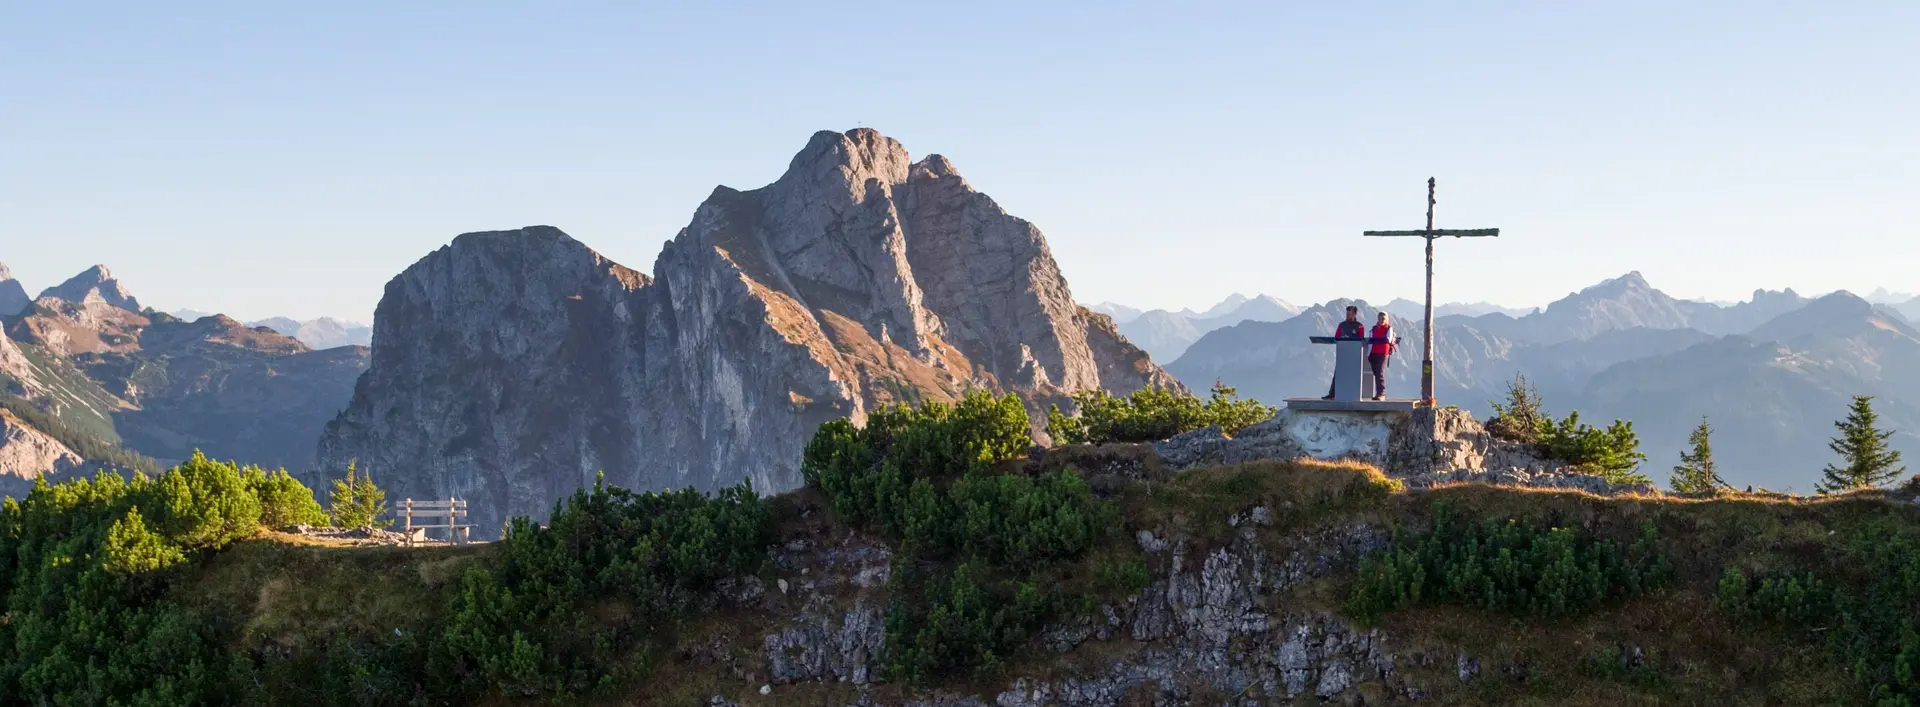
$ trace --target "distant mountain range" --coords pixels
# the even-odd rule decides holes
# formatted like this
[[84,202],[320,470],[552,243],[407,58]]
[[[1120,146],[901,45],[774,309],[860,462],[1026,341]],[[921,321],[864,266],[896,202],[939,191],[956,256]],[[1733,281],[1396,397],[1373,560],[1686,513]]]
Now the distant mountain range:
[[[371,346],[372,327],[358,322],[344,321],[328,317],[299,321],[286,317],[273,317],[244,323],[249,327],[266,327],[284,335],[297,339],[312,349],[320,350],[346,346]],[[170,312],[173,317],[191,321],[213,314],[188,308]]]
[[[104,463],[120,464],[141,455],[166,463],[183,459],[197,450],[218,458],[303,471],[310,469],[322,426],[346,404],[370,354],[365,346],[346,346],[320,351],[270,328],[250,326],[218,314],[188,320],[140,307],[138,300],[103,266],[95,266],[43,294],[0,320],[0,428],[0,494],[17,492],[39,475],[84,473]],[[0,293],[12,291],[0,281]]]
[[[1852,394],[1874,395],[1886,428],[1897,431],[1893,442],[1920,468],[1920,333],[1895,309],[1843,292],[1809,300],[1791,291],[1756,291],[1749,300],[1724,307],[1675,299],[1652,287],[1639,273],[1630,273],[1575,292],[1535,313],[1516,317],[1504,312],[1437,317],[1437,399],[1486,415],[1516,374],[1527,375],[1556,414],[1579,409],[1585,419],[1632,419],[1650,459],[1644,470],[1663,482],[1690,430],[1704,414],[1716,428],[1715,449],[1729,482],[1807,492],[1832,454],[1825,445]],[[1365,302],[1335,299],[1282,322],[1245,322],[1206,333],[1166,368],[1193,389],[1204,389],[1218,379],[1262,400],[1321,396],[1331,375],[1332,351],[1306,339],[1329,332],[1348,303],[1374,312]],[[1390,396],[1417,396],[1421,322],[1403,317],[1398,330],[1405,343],[1388,376]]]
[[1146,351],[1156,360],[1164,361],[1176,359],[1192,343],[1208,332],[1245,321],[1282,321],[1299,313],[1299,307],[1265,294],[1251,297],[1236,292],[1205,311],[1197,312],[1187,308],[1179,311],[1159,310],[1144,311],[1116,303],[1104,303],[1088,306],[1089,310],[1111,316],[1122,334],[1135,345]]

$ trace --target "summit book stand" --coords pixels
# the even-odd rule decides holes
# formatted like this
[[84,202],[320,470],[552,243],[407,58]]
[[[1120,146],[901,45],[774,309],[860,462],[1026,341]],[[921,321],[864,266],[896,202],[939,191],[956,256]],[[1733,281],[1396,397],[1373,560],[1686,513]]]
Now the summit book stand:
[[1331,401],[1318,398],[1290,398],[1286,400],[1288,409],[1308,411],[1410,412],[1419,401],[1408,399],[1371,400],[1370,392],[1374,389],[1372,375],[1366,364],[1366,351],[1369,345],[1389,342],[1383,338],[1315,336],[1309,338],[1314,344],[1335,345],[1334,397]]

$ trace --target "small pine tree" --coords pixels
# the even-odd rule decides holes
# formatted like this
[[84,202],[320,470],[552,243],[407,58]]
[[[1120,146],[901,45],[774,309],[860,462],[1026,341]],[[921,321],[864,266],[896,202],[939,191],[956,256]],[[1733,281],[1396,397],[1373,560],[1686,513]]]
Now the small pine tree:
[[333,525],[342,528],[356,528],[369,525],[383,529],[393,524],[391,519],[379,519],[388,512],[384,492],[372,480],[370,474],[359,474],[356,479],[356,464],[350,461],[345,479],[335,481],[329,498]]
[[1669,483],[1676,493],[1691,495],[1710,495],[1730,486],[1719,477],[1712,456],[1710,441],[1711,428],[1705,416],[1689,437],[1690,451],[1681,451],[1681,464],[1674,468]]
[[1894,433],[1877,429],[1877,414],[1871,406],[1872,396],[1854,396],[1848,418],[1833,423],[1843,434],[1830,442],[1830,448],[1842,457],[1842,465],[1828,465],[1816,490],[1824,494],[1862,488],[1882,487],[1896,480],[1906,469],[1899,464],[1900,452],[1888,448],[1887,439]]
[[1490,403],[1494,414],[1486,426],[1488,431],[1498,437],[1518,442],[1529,443],[1536,442],[1541,435],[1541,429],[1550,423],[1540,396],[1523,374],[1516,374],[1515,379],[1509,383],[1507,401]]

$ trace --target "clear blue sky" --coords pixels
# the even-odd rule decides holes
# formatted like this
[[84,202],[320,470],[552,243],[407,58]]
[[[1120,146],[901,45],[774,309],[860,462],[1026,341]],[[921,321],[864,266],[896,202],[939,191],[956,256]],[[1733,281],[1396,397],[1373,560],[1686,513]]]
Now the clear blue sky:
[[1920,3],[1663,2],[1545,3],[1007,3],[773,4],[348,2],[8,3],[0,11],[0,256],[33,291],[104,261],[150,305],[264,315],[369,317],[388,278],[459,233],[548,223],[643,271],[716,183],[747,189],[771,181],[814,130],[873,126],[918,154],[945,153],[974,185],[1043,229],[1079,300],[1197,308],[1238,289],[1308,302],[1338,296],[1419,297],[1418,241],[1361,239],[1360,230],[1420,226],[1426,177],[1439,177],[1441,227],[1502,227],[1502,239],[1441,242],[1439,299],[1533,305],[1633,269],[1676,296],[1741,300],[1755,287],[1920,291]]

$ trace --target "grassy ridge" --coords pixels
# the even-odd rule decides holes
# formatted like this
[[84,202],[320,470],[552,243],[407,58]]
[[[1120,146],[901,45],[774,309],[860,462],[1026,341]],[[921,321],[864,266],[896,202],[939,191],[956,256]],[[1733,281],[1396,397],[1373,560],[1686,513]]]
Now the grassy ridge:
[[[763,698],[764,636],[787,626],[802,599],[775,592],[745,607],[720,599],[720,588],[751,579],[774,586],[765,550],[797,539],[863,537],[895,548],[890,582],[877,595],[889,603],[882,704],[928,686],[990,692],[1014,676],[1092,670],[1144,648],[1124,636],[1056,656],[1037,646],[1039,630],[1137,592],[1170,558],[1141,552],[1135,533],[1186,538],[1188,554],[1253,541],[1278,554],[1309,548],[1327,533],[1364,526],[1393,539],[1375,560],[1342,559],[1333,574],[1267,598],[1276,608],[1321,610],[1380,627],[1405,670],[1443,704],[1907,704],[1920,570],[1920,508],[1866,493],[1807,500],[1742,495],[1698,500],[1459,485],[1412,493],[1365,465],[1267,462],[1173,473],[1144,445],[1069,446],[1030,456],[1029,423],[1019,402],[972,395],[957,404],[878,411],[865,426],[830,423],[807,448],[807,489],[766,500],[741,487],[712,498],[690,493],[640,494],[597,486],[562,504],[544,527],[520,521],[500,544],[426,550],[325,547],[261,531],[247,519],[269,513],[288,481],[251,477],[206,461],[168,481],[44,488],[0,517],[0,582],[9,594],[0,634],[0,705],[103,697],[156,705],[174,699],[253,704],[691,703],[719,693],[749,704],[845,702],[855,698],[846,685],[785,686]],[[70,614],[68,598],[105,611],[106,625]],[[1454,656],[1478,659],[1479,677],[1461,683]],[[192,498],[228,499],[197,515]],[[1261,524],[1228,522],[1264,507]]]

